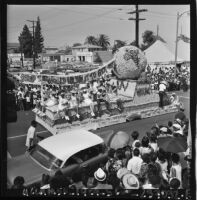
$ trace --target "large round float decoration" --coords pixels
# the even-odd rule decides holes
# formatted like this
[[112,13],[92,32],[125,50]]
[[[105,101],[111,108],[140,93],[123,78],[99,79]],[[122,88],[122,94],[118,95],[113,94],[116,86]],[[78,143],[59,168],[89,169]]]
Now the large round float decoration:
[[143,52],[138,48],[134,46],[126,46],[122,47],[116,52],[114,57],[115,59],[115,65],[113,71],[115,75],[116,75],[118,79],[130,79],[137,80],[140,76],[143,71],[144,71],[147,64],[147,60]]

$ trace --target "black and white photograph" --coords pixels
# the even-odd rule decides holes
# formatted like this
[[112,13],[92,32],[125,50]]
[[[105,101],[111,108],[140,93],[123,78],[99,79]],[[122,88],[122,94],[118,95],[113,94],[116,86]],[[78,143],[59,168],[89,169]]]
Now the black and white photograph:
[[19,196],[40,197],[44,196],[87,197],[105,197],[124,196],[134,199],[191,199],[191,182],[192,146],[190,94],[191,90],[190,72],[191,44],[191,4],[162,4],[129,4],[112,4],[84,5],[80,4],[56,5],[7,5],[7,61],[6,76],[7,86],[6,90],[7,118],[7,159],[6,164],[7,176],[7,196]]

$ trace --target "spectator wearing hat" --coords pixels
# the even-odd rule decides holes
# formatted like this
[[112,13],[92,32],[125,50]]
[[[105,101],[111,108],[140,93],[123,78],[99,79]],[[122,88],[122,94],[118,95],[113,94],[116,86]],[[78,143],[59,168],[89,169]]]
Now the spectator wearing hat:
[[173,134],[174,136],[183,135],[183,130],[180,124],[179,123],[175,123],[174,125],[173,123]]
[[131,133],[131,137],[133,138],[132,148],[134,149],[135,147],[135,143],[137,142],[141,142],[138,140],[139,136],[139,132],[138,131],[134,131]]
[[170,171],[170,177],[173,178],[177,178],[180,182],[181,186],[182,184],[182,168],[180,162],[180,158],[178,154],[173,153],[171,157],[172,161],[172,165]]
[[106,174],[101,168],[98,168],[96,172],[95,170],[94,177],[94,185],[96,186],[91,189],[113,189],[112,185],[106,183],[106,177],[107,179]]
[[169,134],[168,128],[165,126],[161,126],[160,130],[159,128],[160,132],[160,135],[165,135]]
[[140,152],[138,148],[135,148],[133,151],[133,157],[128,161],[127,168],[130,172],[136,175],[138,175],[140,171],[141,166],[143,162],[143,161],[140,157]]
[[138,189],[140,188],[140,184],[138,179],[135,175],[130,173],[126,173],[122,178],[122,184],[125,190],[126,189]]

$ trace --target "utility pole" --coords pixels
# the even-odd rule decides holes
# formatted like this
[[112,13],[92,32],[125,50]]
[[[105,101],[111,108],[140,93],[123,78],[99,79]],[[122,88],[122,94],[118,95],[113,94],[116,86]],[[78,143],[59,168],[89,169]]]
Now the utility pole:
[[38,21],[30,20],[26,20],[32,23],[34,25],[30,28],[33,28],[33,50],[32,48],[33,52],[33,69],[35,69],[35,30],[34,32],[35,27],[34,23]]
[[177,66],[176,68],[177,62],[178,48],[178,44],[179,36],[178,38],[179,25],[179,21],[182,16],[186,13],[189,13],[191,11],[186,11],[180,14],[179,13],[178,11],[177,16],[177,20],[176,33],[176,37],[175,52],[175,65],[174,72],[176,78]]
[[159,25],[157,25],[157,38],[159,35]]
[[126,14],[136,14],[136,18],[130,18],[127,20],[135,20],[136,24],[136,28],[135,33],[136,31],[135,35],[136,33],[136,40],[135,38],[136,44],[136,46],[139,47],[139,21],[142,20],[146,20],[143,18],[139,18],[139,13],[141,12],[145,12],[148,10],[146,9],[140,9],[140,11],[137,4],[136,6],[136,10],[134,11],[129,12]]

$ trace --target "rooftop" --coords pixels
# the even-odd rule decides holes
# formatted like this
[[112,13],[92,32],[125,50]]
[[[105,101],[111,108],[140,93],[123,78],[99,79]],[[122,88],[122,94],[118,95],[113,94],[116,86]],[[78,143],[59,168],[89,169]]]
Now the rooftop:
[[98,48],[102,49],[102,47],[100,46],[94,45],[90,45],[86,44],[88,45],[83,45],[72,47],[72,49],[86,48]]

